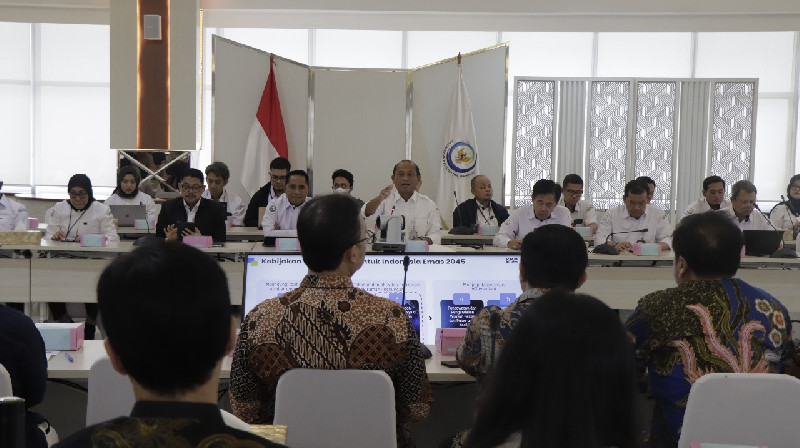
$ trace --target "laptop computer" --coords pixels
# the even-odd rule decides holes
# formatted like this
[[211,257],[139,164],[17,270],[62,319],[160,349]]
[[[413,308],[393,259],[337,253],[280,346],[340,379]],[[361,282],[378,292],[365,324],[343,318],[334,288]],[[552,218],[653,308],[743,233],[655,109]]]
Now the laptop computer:
[[746,255],[759,256],[770,255],[779,249],[784,232],[780,230],[743,230],[746,250]]
[[146,210],[144,205],[109,205],[112,214],[117,221],[119,227],[133,227],[136,219],[146,219]]

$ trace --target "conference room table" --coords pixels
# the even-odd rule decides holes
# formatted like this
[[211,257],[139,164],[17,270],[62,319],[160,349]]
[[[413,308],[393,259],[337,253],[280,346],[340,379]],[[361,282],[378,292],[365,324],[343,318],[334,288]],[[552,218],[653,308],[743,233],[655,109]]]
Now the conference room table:
[[[48,360],[48,378],[52,379],[75,380],[87,380],[91,366],[99,359],[107,355],[103,340],[87,340],[79,350],[71,351],[61,351]],[[455,356],[443,356],[439,354],[435,346],[428,346],[431,350],[433,357],[425,361],[429,382],[471,382],[475,379],[459,368],[453,368],[442,366],[440,361],[447,360],[454,360]],[[223,360],[220,379],[230,379],[232,356],[226,356]],[[72,362],[66,357],[65,353],[70,355]]]
[[[226,229],[226,241],[231,242],[239,242],[244,241],[261,242],[264,238],[263,230],[261,230],[256,227],[243,227],[236,226]],[[132,227],[117,227],[117,233],[121,239],[136,239],[140,237],[154,234],[154,229],[136,229]]]

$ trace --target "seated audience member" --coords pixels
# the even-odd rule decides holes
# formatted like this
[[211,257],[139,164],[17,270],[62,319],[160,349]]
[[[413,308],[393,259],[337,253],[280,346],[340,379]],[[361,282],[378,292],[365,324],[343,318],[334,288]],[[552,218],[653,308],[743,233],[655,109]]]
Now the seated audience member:
[[[0,193],[0,231],[12,231],[19,228],[26,230],[28,229],[28,214],[25,206],[18,202],[10,200],[7,195]],[[3,185],[3,181],[0,179],[0,190],[2,190]]]
[[305,204],[308,198],[309,186],[309,178],[307,173],[303,170],[294,170],[289,173],[286,188],[286,194],[282,195],[269,205],[263,217],[262,224],[263,232],[265,237],[297,237],[297,221],[300,211]]
[[[354,185],[354,177],[352,173],[344,169],[336,169],[332,175],[332,193],[345,194],[352,196],[352,192]],[[352,197],[358,203],[360,208],[364,205],[364,201],[358,198]]]
[[626,183],[623,198],[623,205],[610,209],[602,219],[595,237],[595,246],[607,242],[620,251],[631,251],[635,242],[659,243],[663,251],[671,248],[672,227],[668,220],[664,211],[657,207],[649,204],[647,197],[648,192],[647,185],[640,181],[634,180]]
[[244,225],[248,227],[255,227],[260,225],[259,218],[259,207],[268,207],[268,204],[273,202],[285,192],[286,184],[288,175],[291,170],[291,165],[289,161],[282,157],[277,157],[270,162],[269,171],[270,181],[259,189],[251,198],[246,211],[244,219]]
[[703,213],[685,217],[674,231],[674,276],[679,286],[651,293],[640,300],[636,309],[625,325],[635,337],[637,351],[645,360],[655,403],[651,432],[651,447],[676,447],[691,385],[704,374],[714,372],[781,372],[781,358],[791,339],[791,323],[787,310],[779,301],[768,293],[734,277],[739,266],[743,239],[742,233],[729,219],[719,213]]
[[207,166],[205,171],[208,188],[203,193],[200,197],[212,200],[214,202],[221,202],[226,204],[226,212],[233,226],[242,226],[244,222],[245,207],[241,198],[233,193],[224,188],[228,183],[230,176],[230,171],[227,165],[222,162],[214,162]]
[[562,197],[558,204],[566,207],[571,212],[572,227],[589,227],[591,230],[591,234],[595,234],[598,228],[595,207],[588,201],[580,199],[583,194],[583,180],[578,174],[567,174],[562,183]]
[[308,268],[308,273],[298,288],[280,297],[264,301],[251,310],[242,322],[231,369],[231,404],[235,415],[251,424],[272,422],[274,416],[276,387],[280,376],[290,369],[298,367],[321,369],[382,369],[389,375],[395,386],[398,447],[414,446],[409,422],[426,418],[430,409],[431,395],[417,334],[402,307],[398,304],[354,287],[350,277],[363,265],[366,250],[365,223],[357,205],[350,197],[332,194],[311,199],[300,211],[297,229],[303,259]]
[[129,416],[119,417],[83,429],[63,440],[58,447],[112,446],[116,447],[203,446],[271,447],[278,446],[253,434],[226,426],[218,406],[218,386],[223,359],[234,347],[236,326],[233,317],[227,278],[217,262],[207,255],[189,246],[154,239],[141,247],[112,261],[104,270],[98,281],[97,298],[103,317],[107,334],[105,348],[115,371],[130,377],[136,402]]
[[684,213],[684,217],[693,214],[706,212],[710,210],[719,210],[730,206],[730,201],[724,198],[726,183],[720,176],[713,175],[704,179],[702,192],[703,198],[691,204]]
[[653,198],[656,187],[656,184],[654,180],[648,176],[639,176],[636,180],[640,181],[645,183],[647,187],[647,196],[648,204],[651,203]]
[[457,359],[460,367],[481,382],[493,364],[491,343],[492,333],[490,321],[493,314],[499,316],[494,352],[495,359],[500,353],[508,336],[527,308],[553,287],[573,291],[581,286],[586,280],[586,268],[589,260],[584,240],[573,229],[557,224],[550,224],[541,227],[534,232],[527,234],[523,240],[519,268],[520,285],[523,292],[514,303],[503,309],[493,305],[484,308],[471,320],[464,338],[457,351]]
[[591,296],[556,289],[536,300],[526,311],[513,330],[479,398],[475,419],[464,446],[474,448],[504,447],[573,448],[636,448],[635,411],[636,378],[634,357],[629,340],[616,312]]
[[770,214],[770,221],[775,225],[777,229],[793,229],[793,236],[797,236],[800,231],[800,174],[792,177],[787,187],[787,195],[786,200],[776,205],[772,210]]
[[475,175],[470,181],[471,187],[471,191],[474,197],[463,202],[453,211],[453,226],[500,226],[505,222],[509,215],[508,211],[501,205],[492,200],[493,191],[490,179],[484,175]]
[[[202,198],[201,195],[204,190],[204,176],[200,170],[192,168],[185,173],[179,185],[181,197],[171,199],[162,204],[156,227],[156,236],[165,237],[170,240],[182,240],[184,236],[197,235],[211,236],[214,241],[224,242],[226,238],[226,212],[220,205],[208,199]],[[179,234],[179,224],[190,223],[194,224],[194,231],[188,226],[181,229],[183,233]]]
[[515,209],[500,228],[492,241],[494,245],[500,247],[506,247],[516,250],[520,249],[524,236],[542,226],[549,224],[560,224],[570,228],[572,222],[570,212],[566,207],[558,205],[561,195],[561,187],[551,180],[541,179],[534,184],[532,191],[532,205]]
[[149,223],[155,223],[157,216],[157,212],[155,203],[151,197],[138,189],[140,181],[140,176],[138,168],[130,166],[119,168],[117,179],[117,185],[113,193],[104,202],[106,206],[115,205],[145,205],[146,217]]
[[47,382],[47,371],[48,363],[45,354],[45,347],[41,336],[30,317],[20,312],[0,304],[0,364],[8,371],[11,381],[13,395],[24,399],[26,408],[25,423],[25,432],[26,448],[43,448],[48,446],[44,433],[38,426],[43,423],[45,428],[49,428],[44,418],[30,409],[43,401]]
[[[78,241],[82,235],[91,234],[103,234],[109,242],[118,242],[119,240],[110,210],[107,206],[95,200],[90,179],[84,174],[75,174],[68,180],[68,191],[69,199],[56,204],[46,212],[46,219],[47,227],[44,238],[60,241]],[[85,339],[94,339],[96,326],[97,308],[96,303],[85,303],[87,318],[85,324]],[[49,307],[54,321],[63,322],[72,322],[72,319],[68,316],[65,303],[50,302]]]
[[731,198],[731,205],[720,211],[725,214],[731,219],[736,222],[741,230],[774,230],[775,228],[767,217],[757,208],[756,201],[757,190],[754,184],[746,180],[741,180],[732,185]]
[[419,193],[416,188],[421,185],[421,176],[418,166],[411,160],[402,160],[394,166],[391,178],[393,183],[382,189],[378,196],[366,203],[364,209],[365,216],[369,217],[375,214],[379,216],[396,214],[405,216],[405,230],[406,240],[424,239],[430,244],[441,244],[441,220],[437,204],[426,196]]

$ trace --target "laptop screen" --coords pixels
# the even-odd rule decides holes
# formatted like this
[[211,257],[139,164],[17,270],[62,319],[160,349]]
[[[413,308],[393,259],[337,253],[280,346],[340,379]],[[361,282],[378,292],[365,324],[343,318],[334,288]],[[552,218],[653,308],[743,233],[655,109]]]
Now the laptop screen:
[[[423,343],[434,344],[436,328],[462,328],[467,326],[474,315],[487,305],[509,306],[521,292],[519,277],[519,255],[504,253],[454,253],[450,254],[409,254],[410,262],[407,276],[405,309]],[[250,253],[247,257],[244,279],[243,316],[263,301],[277,297],[298,287],[308,270],[299,253],[276,254]],[[402,303],[403,275],[403,254],[367,253],[363,267],[352,276],[354,285],[378,296]]]

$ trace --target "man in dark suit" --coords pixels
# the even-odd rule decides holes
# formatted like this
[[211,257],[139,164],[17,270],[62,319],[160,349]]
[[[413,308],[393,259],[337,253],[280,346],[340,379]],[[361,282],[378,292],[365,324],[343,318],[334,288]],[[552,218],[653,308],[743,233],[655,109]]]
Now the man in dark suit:
[[493,192],[491,182],[487,176],[483,175],[477,175],[471,179],[471,191],[475,199],[470,199],[465,201],[456,208],[453,213],[453,226],[473,226],[477,223],[478,226],[485,226],[490,225],[499,227],[507,219],[509,215],[508,211],[502,206],[492,200],[492,196]]
[[[216,202],[200,197],[204,190],[204,175],[199,169],[189,169],[180,180],[179,186],[181,197],[166,201],[161,207],[156,226],[156,236],[165,237],[170,240],[182,240],[183,236],[198,235],[211,236],[214,241],[224,242],[226,238],[226,210]],[[194,223],[194,230],[184,227],[179,235],[178,222]]]
[[288,174],[291,170],[291,165],[289,161],[282,157],[277,157],[270,162],[269,173],[270,171],[270,182],[260,188],[252,197],[248,205],[244,219],[244,226],[251,227],[262,226],[259,217],[259,207],[265,207],[283,194],[286,188]]

